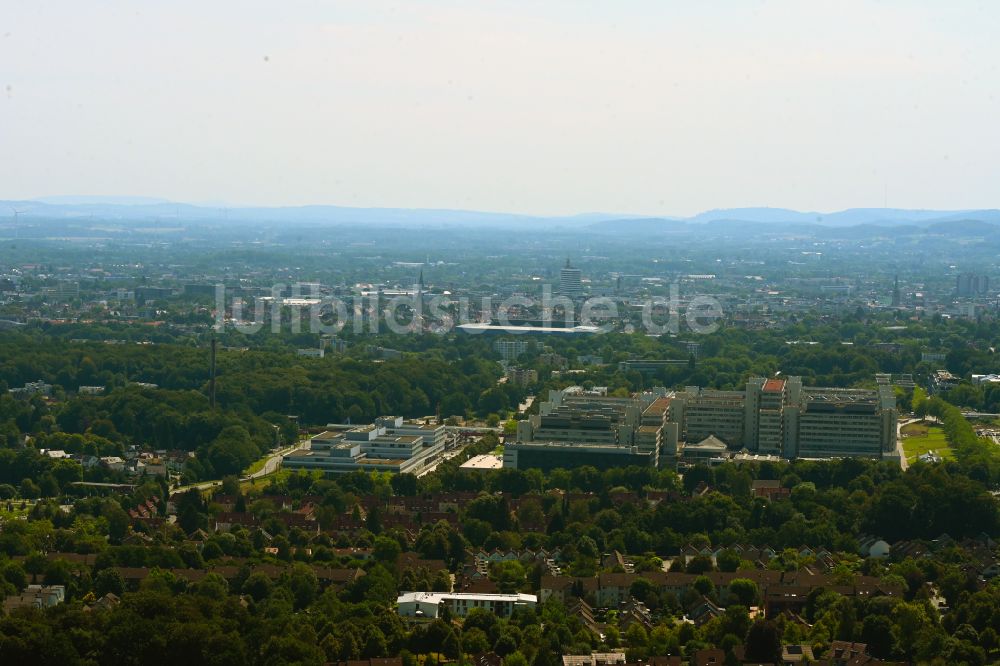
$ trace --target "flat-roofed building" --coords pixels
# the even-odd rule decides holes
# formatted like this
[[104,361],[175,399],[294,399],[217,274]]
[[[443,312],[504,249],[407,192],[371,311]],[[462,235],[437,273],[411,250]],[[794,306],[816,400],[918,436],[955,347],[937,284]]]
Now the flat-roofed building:
[[668,420],[679,424],[679,436],[684,442],[700,441],[711,435],[723,440],[728,446],[739,448],[743,443],[745,419],[745,391],[723,391],[704,389],[697,387],[686,387],[684,391],[678,392],[671,401]]
[[757,377],[749,380],[744,391],[718,391],[689,387],[671,399],[661,440],[661,451],[675,450],[678,458],[701,458],[693,451],[687,456],[684,449],[712,438],[725,443],[731,452],[745,449],[751,453],[796,458],[863,457],[888,458],[895,456],[897,408],[892,386],[881,376],[875,389],[804,387],[799,377],[765,379]]
[[481,472],[497,470],[503,468],[503,457],[495,454],[482,454],[471,458],[460,466],[460,470],[472,472]]
[[451,593],[435,592],[406,592],[397,596],[397,612],[403,617],[435,619],[439,617],[444,608],[448,608],[453,616],[466,617],[471,610],[478,608],[491,612],[500,617],[509,617],[516,608],[535,608],[538,596],[520,593],[508,594]]
[[524,368],[516,366],[507,367],[505,374],[506,379],[513,385],[524,386],[538,382],[538,374],[537,370],[529,368]]
[[283,458],[281,466],[294,470],[321,471],[325,474],[343,473],[360,470],[418,474],[439,459],[444,450],[447,436],[445,427],[405,421],[400,417],[379,417],[374,424],[358,426],[334,427],[339,429],[326,431],[311,438],[309,448],[292,452]]
[[687,367],[691,363],[690,359],[631,359],[619,362],[619,370],[624,372],[633,370],[645,375],[655,374],[664,368],[671,367]]
[[627,666],[626,656],[624,652],[619,652],[601,653],[595,652],[591,654],[579,655],[563,655],[562,660],[563,666]]
[[656,466],[657,458],[653,451],[642,451],[636,446],[622,446],[611,444],[599,444],[535,440],[537,441],[508,443],[504,449],[504,467],[514,469],[538,469],[547,472],[557,469],[571,469],[587,465],[602,469],[611,467]]
[[516,360],[521,355],[527,352],[532,345],[531,341],[520,339],[499,339],[494,342],[494,350],[499,353],[502,359],[506,361]]
[[582,273],[580,269],[572,267],[568,258],[565,265],[560,272],[559,294],[573,298],[579,297],[582,293]]
[[898,416],[895,395],[890,385],[880,385],[877,390],[822,388],[803,388],[801,401],[790,409],[789,420],[793,424],[797,419],[797,431],[795,457],[886,457],[895,452]]
[[[661,389],[625,397],[609,396],[603,391],[595,389],[587,391],[577,385],[558,391],[550,391],[549,399],[539,405],[539,413],[517,423],[517,443],[560,443],[570,445],[621,449],[608,460],[621,464],[621,450],[635,449],[643,458],[633,460],[630,464],[658,464],[665,405],[656,401],[665,397],[666,389]],[[530,467],[529,460],[548,460],[549,456],[541,456],[532,448],[532,454],[520,457],[520,468]],[[605,457],[594,448],[580,448],[592,459]],[[554,455],[562,459],[566,449],[560,447]],[[654,402],[658,406],[649,411]],[[565,463],[556,466],[564,467]]]

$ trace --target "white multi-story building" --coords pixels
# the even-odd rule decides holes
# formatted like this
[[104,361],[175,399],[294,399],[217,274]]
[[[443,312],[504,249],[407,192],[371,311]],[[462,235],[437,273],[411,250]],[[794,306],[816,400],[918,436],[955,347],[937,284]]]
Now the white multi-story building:
[[282,467],[294,470],[320,471],[326,474],[344,473],[358,470],[418,474],[439,459],[445,448],[447,433],[444,426],[405,421],[400,417],[378,417],[374,424],[359,426],[327,426],[334,428],[312,437],[309,449],[292,452],[283,458]]
[[438,618],[444,608],[448,608],[453,616],[464,617],[474,608],[481,608],[503,617],[509,617],[516,608],[534,608],[537,603],[537,596],[519,593],[511,594],[442,593],[437,592],[406,592],[397,597],[397,608],[399,615],[406,617],[431,619]]

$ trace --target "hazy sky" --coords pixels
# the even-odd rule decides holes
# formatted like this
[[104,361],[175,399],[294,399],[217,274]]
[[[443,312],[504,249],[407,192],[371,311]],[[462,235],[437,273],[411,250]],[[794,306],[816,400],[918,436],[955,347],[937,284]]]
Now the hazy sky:
[[765,205],[824,211],[853,207],[889,206],[921,208],[1000,207],[1000,2],[834,0],[676,2],[648,0],[421,1],[169,0],[90,1],[0,0],[0,199],[64,194],[143,195],[180,200],[273,205],[318,203],[363,206],[441,207],[539,213],[598,211],[687,214],[710,208]]

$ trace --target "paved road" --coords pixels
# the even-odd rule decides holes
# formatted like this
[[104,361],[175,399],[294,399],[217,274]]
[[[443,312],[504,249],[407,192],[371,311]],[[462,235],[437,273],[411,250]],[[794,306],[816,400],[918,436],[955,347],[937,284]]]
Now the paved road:
[[464,450],[465,446],[445,452],[440,458],[417,474],[418,479],[419,478],[434,472],[441,463],[457,456]]
[[921,420],[914,418],[902,420],[897,422],[897,454],[900,460],[900,465],[902,470],[905,471],[908,469],[908,461],[904,450],[903,443],[902,427],[909,424]]
[[254,473],[244,477],[240,480],[248,480],[254,478],[259,478],[274,473],[280,468],[280,464],[283,456],[296,450],[303,448],[310,440],[305,439],[292,446],[282,449],[267,459],[264,465],[261,469]]
[[[305,439],[291,446],[279,450],[270,455],[262,468],[252,474],[240,477],[240,481],[245,481],[266,476],[275,472],[280,468],[280,464],[283,456],[306,445],[309,440]],[[195,489],[202,491],[221,486],[222,480],[210,480],[184,486],[180,486],[174,489],[174,492]]]

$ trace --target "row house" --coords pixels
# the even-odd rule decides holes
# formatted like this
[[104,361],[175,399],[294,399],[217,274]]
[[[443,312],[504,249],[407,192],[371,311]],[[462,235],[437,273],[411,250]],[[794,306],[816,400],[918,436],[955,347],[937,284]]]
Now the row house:
[[[822,587],[849,597],[898,596],[903,591],[885,585],[876,577],[858,576],[851,585],[839,585],[831,575],[800,572],[785,572],[762,569],[733,572],[710,572],[703,574],[714,586],[717,598],[724,603],[729,596],[729,586],[734,579],[749,579],[755,583],[760,591],[768,614],[773,609],[800,612],[811,590]],[[692,586],[699,575],[673,572],[645,572],[641,574],[619,573],[603,573],[591,578],[575,578],[567,576],[542,576],[538,597],[542,603],[553,597],[564,604],[574,597],[592,599],[598,607],[616,607],[630,599],[631,586],[639,577],[648,580],[662,593],[669,593],[679,597]]]

